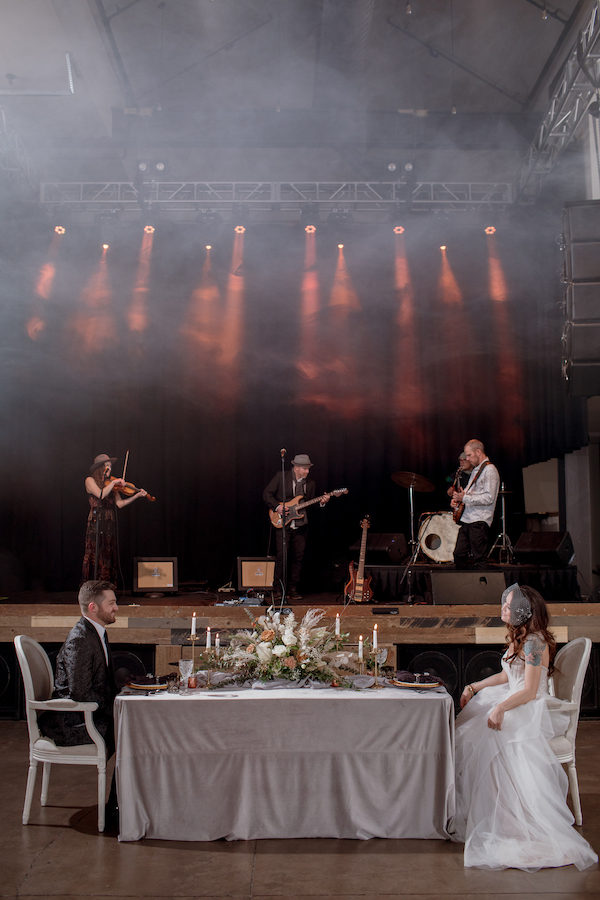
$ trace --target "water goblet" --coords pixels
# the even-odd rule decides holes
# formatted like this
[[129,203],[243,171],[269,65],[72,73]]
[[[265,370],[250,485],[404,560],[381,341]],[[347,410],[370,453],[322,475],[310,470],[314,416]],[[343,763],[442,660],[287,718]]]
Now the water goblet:
[[192,673],[193,663],[192,659],[179,659],[179,669],[182,689],[185,690],[188,684],[188,680]]

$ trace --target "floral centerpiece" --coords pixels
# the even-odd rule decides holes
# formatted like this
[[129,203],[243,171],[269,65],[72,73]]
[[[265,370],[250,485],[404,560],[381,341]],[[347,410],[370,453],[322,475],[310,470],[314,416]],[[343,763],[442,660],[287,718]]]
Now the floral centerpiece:
[[335,636],[325,627],[317,625],[326,613],[320,609],[310,609],[298,623],[293,611],[284,616],[272,608],[253,622],[253,630],[239,632],[232,639],[222,658],[223,665],[231,667],[246,679],[270,680],[276,678],[283,678],[296,681],[309,677],[316,680],[342,685],[345,681],[337,669],[345,668],[355,671],[352,653],[343,649],[348,635]]

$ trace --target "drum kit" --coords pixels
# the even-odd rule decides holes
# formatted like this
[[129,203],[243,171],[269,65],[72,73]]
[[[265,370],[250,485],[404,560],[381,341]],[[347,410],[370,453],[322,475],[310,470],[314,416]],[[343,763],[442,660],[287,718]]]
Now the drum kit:
[[[420,518],[417,540],[415,538],[414,492],[432,492],[436,487],[431,481],[423,476],[411,472],[397,471],[391,477],[395,484],[408,489],[409,495],[411,539],[411,557],[409,565],[414,565],[420,552],[435,563],[453,563],[453,554],[460,526],[454,522],[452,511],[430,512],[423,513]],[[505,498],[512,491],[505,491],[503,482],[499,495],[501,497],[502,529],[490,551],[488,557],[498,550],[501,562],[511,562],[513,557],[513,549],[506,531],[506,521]],[[409,578],[409,597],[410,595],[410,576]]]

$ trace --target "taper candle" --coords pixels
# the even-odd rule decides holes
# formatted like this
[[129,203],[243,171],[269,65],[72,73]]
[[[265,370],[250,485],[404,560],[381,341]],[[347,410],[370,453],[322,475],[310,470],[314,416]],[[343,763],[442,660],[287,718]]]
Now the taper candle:
[[211,640],[211,630],[210,626],[208,626],[206,632],[206,649],[210,649],[212,645]]
[[340,628],[340,614],[336,612],[335,629],[335,636],[339,638],[341,633]]
[[379,625],[375,624],[373,630],[373,650],[377,650],[378,645],[377,641],[378,635],[378,626]]
[[358,647],[358,659],[361,663],[363,660],[363,636],[361,635],[359,636]]
[[196,635],[196,624],[197,626],[196,617],[196,612],[194,612],[192,617],[191,630],[191,636]]

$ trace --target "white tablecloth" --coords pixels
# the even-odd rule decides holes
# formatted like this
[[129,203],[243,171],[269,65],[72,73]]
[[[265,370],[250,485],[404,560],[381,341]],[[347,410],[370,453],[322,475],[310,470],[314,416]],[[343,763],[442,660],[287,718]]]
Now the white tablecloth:
[[117,742],[116,770],[120,815],[120,840],[157,839],[194,840],[323,837],[354,838],[448,838],[447,826],[454,814],[454,709],[448,694],[387,688],[377,691],[356,691],[291,689],[206,692],[189,695],[118,696],[115,703]]

